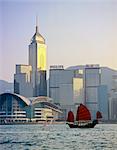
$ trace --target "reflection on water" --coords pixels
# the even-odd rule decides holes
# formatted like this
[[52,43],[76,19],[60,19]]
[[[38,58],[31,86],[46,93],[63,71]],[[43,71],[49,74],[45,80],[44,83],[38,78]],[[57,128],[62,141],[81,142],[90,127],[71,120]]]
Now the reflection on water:
[[117,124],[103,124],[95,125],[97,126],[93,129],[70,129],[67,125],[63,124],[65,125],[49,125],[45,127],[46,126],[40,125],[10,125],[0,126],[0,150],[10,150],[8,149],[17,150],[67,150],[76,150],[80,149],[85,150],[95,150],[93,149],[100,150],[104,150],[102,149],[111,150],[116,150],[117,148]]

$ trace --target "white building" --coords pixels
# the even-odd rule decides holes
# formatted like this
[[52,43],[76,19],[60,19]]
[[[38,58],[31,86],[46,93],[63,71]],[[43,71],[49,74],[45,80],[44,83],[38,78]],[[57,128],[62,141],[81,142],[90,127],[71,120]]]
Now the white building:
[[34,122],[34,123],[42,121],[57,121],[61,119],[59,117],[62,112],[61,109],[61,107],[54,104],[53,105],[53,101],[51,98],[43,96],[35,97],[31,98],[27,98],[18,94],[12,93],[4,93],[0,94],[0,124],[10,124],[27,123]]
[[[109,118],[109,113],[111,117],[113,112],[113,108],[110,106],[112,106],[111,103],[111,99],[113,102],[112,98],[113,99],[112,97],[115,97],[116,94],[114,93],[112,94],[113,89],[117,89],[117,70],[114,70],[107,67],[100,67],[99,71],[99,75],[98,73],[96,78],[96,74],[94,75],[95,77],[95,82],[98,78],[100,83],[98,87],[97,85],[95,89],[95,93],[94,95],[94,92],[91,92],[91,90],[92,88],[88,88],[90,89],[90,91],[86,92],[86,88],[84,88],[84,94],[85,99],[86,99],[88,95],[88,99],[93,96],[95,95],[95,98],[95,102],[97,98],[98,101],[96,102],[98,102],[97,109],[102,112],[103,118],[105,120],[111,119],[111,118],[110,116]],[[74,66],[67,68],[73,70],[77,70],[85,72],[85,68],[87,67],[87,65],[85,66]],[[86,73],[84,73],[83,78],[84,87],[85,87],[85,77]],[[90,65],[93,66],[89,69],[93,70],[93,68],[92,67],[96,65]],[[93,74],[91,78],[92,82],[93,82],[94,78],[93,80]],[[117,107],[116,105],[116,109],[114,109],[117,113]],[[92,109],[94,109],[94,107],[92,104]],[[90,81],[89,78],[88,80]]]
[[[108,116],[109,114],[108,118],[111,120],[117,119],[116,117],[117,111],[117,93],[116,95],[117,91],[116,93],[117,89],[117,70],[111,69],[107,67],[101,67],[101,83],[102,85],[106,85],[107,87],[107,93],[108,109]],[[104,106],[106,103],[105,101]]]
[[109,118],[109,109],[108,94],[108,89],[107,85],[100,85],[98,88],[98,109],[102,114],[103,120],[108,120]]
[[110,93],[110,92],[113,88],[114,84],[113,86],[113,76],[116,76],[117,74],[117,70],[112,69],[107,67],[101,67],[101,84],[103,85],[107,85],[108,87],[108,93]]
[[46,47],[45,40],[42,35],[38,32],[38,26],[36,26],[36,32],[33,37],[32,36],[31,42],[29,46],[29,65],[33,66],[32,67],[32,77],[31,75],[33,90],[33,96],[47,96],[47,90],[46,73]]
[[49,95],[53,100],[54,98],[54,103],[61,105],[63,113],[61,117],[61,119],[66,119],[67,113],[70,110],[74,111],[75,114],[76,112],[76,104],[77,106],[81,103],[84,103],[84,97],[83,80],[83,72],[82,70],[78,70],[64,69],[62,65],[61,67],[60,65],[58,66],[51,66],[50,68],[49,77]]
[[111,120],[117,120],[117,92],[114,91],[113,90],[109,99],[109,111],[110,109],[109,118]]
[[117,75],[114,75],[113,78],[113,89],[111,89],[111,91],[109,95],[109,110],[110,110],[109,114],[109,118],[112,120],[117,120]]
[[50,76],[49,81],[49,96],[54,99],[54,103],[62,105],[73,105],[73,80],[72,80],[74,76],[74,72],[71,70],[63,70],[65,69],[61,66],[51,66],[50,71],[49,78]]
[[42,35],[38,32],[38,26],[36,26],[36,31],[34,35],[31,40],[31,42],[29,46],[29,65],[16,65],[16,73],[14,76],[14,92],[18,94],[20,94],[27,97],[40,96],[47,96],[47,90],[46,73],[46,47],[45,40]]
[[29,97],[33,95],[33,89],[31,81],[31,78],[32,66],[26,65],[16,65],[16,74],[14,74],[14,86],[15,84],[14,89],[15,93],[20,94],[20,92],[23,96],[26,95],[24,96]]
[[84,87],[85,91],[84,89],[85,95],[85,103],[87,107],[88,105],[89,110],[91,111],[92,117],[93,118],[97,117],[96,116],[96,112],[98,111],[98,89],[101,84],[100,75],[100,69],[99,65],[86,65],[85,70],[85,77],[84,82],[85,86]]
[[116,73],[117,71],[111,69],[106,67],[99,67],[99,65],[85,65],[83,66],[73,66],[66,69],[62,69],[64,68],[60,66],[52,66],[50,69],[49,89],[49,96],[53,98],[55,103],[59,103],[63,108],[64,110],[71,109],[69,108],[74,109],[75,105],[77,106],[81,103],[87,105],[91,112],[92,116],[92,118],[96,118],[96,111],[101,111],[104,120],[108,120],[109,116],[110,112],[111,114],[112,109],[109,105],[109,94],[114,86],[116,86],[117,88],[117,81],[116,83],[114,82],[113,84],[113,77]]

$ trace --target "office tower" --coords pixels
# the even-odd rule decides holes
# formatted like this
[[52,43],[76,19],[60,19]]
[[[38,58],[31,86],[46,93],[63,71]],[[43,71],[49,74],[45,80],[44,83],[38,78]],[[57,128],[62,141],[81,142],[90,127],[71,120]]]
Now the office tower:
[[38,30],[38,26],[36,24],[36,31],[34,35],[31,40],[31,42],[29,46],[29,65],[33,66],[32,67],[32,77],[31,77],[33,89],[33,96],[45,96],[47,95],[47,91],[46,74],[46,47],[45,40],[41,34],[40,34]]
[[101,83],[100,74],[100,69],[99,65],[86,65],[85,70],[85,80],[84,78],[85,82],[85,104],[87,105],[91,112],[92,116],[92,118],[95,118],[96,114],[96,113],[98,110],[98,89]]
[[115,75],[113,75],[112,82],[113,80],[112,84],[113,82],[113,88],[112,88],[110,93],[109,94],[109,119],[112,120],[117,120],[117,74]]
[[109,110],[108,106],[109,108],[108,95],[108,86],[106,85],[100,85],[98,88],[98,112],[99,110],[102,114],[103,118],[103,120],[108,120],[109,118]]
[[32,97],[33,95],[33,90],[32,86],[31,79],[32,66],[27,65],[23,65],[19,64],[20,65],[16,65],[16,74],[14,74],[14,92],[18,94],[20,94],[27,97]]
[[27,97],[46,96],[47,96],[47,90],[46,73],[46,47],[45,40],[41,34],[40,34],[38,30],[38,26],[36,24],[36,31],[34,35],[31,40],[31,42],[29,46],[29,65],[16,65],[16,73],[14,76],[14,92],[18,94],[20,94]]
[[62,105],[73,105],[73,88],[72,81],[73,83],[72,79],[74,76],[74,72],[70,70],[66,70],[62,67],[64,66],[57,65],[59,66],[52,66],[50,67],[49,80],[49,96],[54,99],[54,103]]
[[103,109],[104,112],[106,110],[106,106],[108,102],[108,112],[105,114],[108,114],[108,119],[113,120],[117,118],[117,70],[112,69],[107,67],[101,67],[101,85],[106,85],[107,87],[107,98],[105,99],[103,99],[103,104],[105,105],[102,105]]
[[[109,118],[109,113],[110,115],[110,119],[116,118],[115,115],[117,112],[117,108],[116,104],[117,98],[117,71],[109,68],[107,67],[101,67],[98,65],[93,64],[89,65],[73,66],[66,68],[68,69],[63,69],[57,68],[57,66],[50,68],[50,82],[49,86],[50,96],[51,97],[53,98],[55,103],[60,103],[60,105],[63,105],[63,101],[64,99],[64,104],[69,110],[71,106],[67,106],[68,102],[72,102],[77,105],[81,103],[85,104],[89,108],[90,112],[91,110],[92,118],[96,119],[96,111],[100,111],[102,113],[103,119],[104,120],[108,120]],[[64,88],[62,88],[63,86],[64,84]],[[66,93],[65,90],[65,88],[66,89]],[[69,94],[64,94],[67,93]],[[66,88],[65,87],[66,84]]]
[[76,102],[76,105],[81,105],[79,104],[84,103],[84,86],[83,75],[84,77],[83,72],[85,72],[81,69],[76,69],[78,70],[74,70],[73,85],[73,99],[75,104]]

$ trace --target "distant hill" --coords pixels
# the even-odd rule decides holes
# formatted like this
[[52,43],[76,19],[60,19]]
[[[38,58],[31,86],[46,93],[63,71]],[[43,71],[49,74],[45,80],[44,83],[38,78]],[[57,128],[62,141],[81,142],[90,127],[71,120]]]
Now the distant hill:
[[0,80],[0,94],[6,92],[13,92],[14,86],[14,84],[12,83],[6,82],[8,81]]

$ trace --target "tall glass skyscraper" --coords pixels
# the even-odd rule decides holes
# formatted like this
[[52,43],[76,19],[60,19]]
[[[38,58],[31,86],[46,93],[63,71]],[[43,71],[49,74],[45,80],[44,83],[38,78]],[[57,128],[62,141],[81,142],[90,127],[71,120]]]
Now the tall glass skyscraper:
[[32,36],[31,42],[29,46],[29,65],[33,66],[32,67],[32,78],[31,76],[33,87],[33,95],[36,96],[45,96],[47,95],[47,91],[46,74],[46,47],[45,40],[42,35],[38,32],[38,26],[36,26],[36,31],[33,37]]
[[100,69],[99,65],[86,65],[85,70],[85,101],[86,107],[87,105],[90,110],[92,115],[93,120],[94,118],[95,120],[96,114],[96,113],[98,110],[98,89],[101,83],[100,73]]
[[[16,65],[16,73],[14,76],[14,92],[22,95],[27,97],[43,96],[47,96],[47,90],[46,73],[46,47],[45,40],[41,34],[40,34],[38,30],[38,26],[36,24],[36,31],[31,40],[31,42],[29,46],[29,65],[25,65],[25,68],[20,65]],[[27,71],[28,69],[28,73],[27,75]],[[22,70],[23,67],[23,72]],[[28,81],[27,79],[28,76]]]

